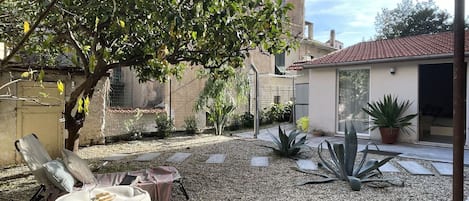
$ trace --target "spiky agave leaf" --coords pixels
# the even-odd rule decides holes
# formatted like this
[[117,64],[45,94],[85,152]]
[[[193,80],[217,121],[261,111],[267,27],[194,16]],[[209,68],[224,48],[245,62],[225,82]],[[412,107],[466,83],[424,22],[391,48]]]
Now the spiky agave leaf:
[[[334,153],[331,149],[332,146],[331,146],[329,141],[325,140],[324,140],[319,144],[318,149],[318,155],[324,168],[335,175],[337,178],[341,178],[341,173],[339,172],[337,167],[334,167],[336,163],[334,161],[334,157],[335,159]],[[323,145],[324,144],[326,144],[328,147],[330,154],[331,159],[331,163],[327,162],[322,155]],[[335,160],[336,162],[337,160],[337,159]]]
[[348,133],[347,126],[346,124],[345,127],[345,142],[344,146],[345,150],[344,154],[345,160],[345,171],[346,175],[351,176],[353,175],[354,166],[356,158],[357,152],[358,143],[357,140],[356,131],[353,125],[354,124],[352,124],[350,133],[349,131]]

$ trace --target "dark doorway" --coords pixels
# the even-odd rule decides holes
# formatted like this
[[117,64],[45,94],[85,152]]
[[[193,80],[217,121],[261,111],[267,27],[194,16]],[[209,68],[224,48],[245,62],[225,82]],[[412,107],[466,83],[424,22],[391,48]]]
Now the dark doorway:
[[420,141],[426,141],[444,143],[452,143],[453,127],[453,105],[452,101],[453,95],[453,65],[450,63],[444,63],[440,64],[431,64],[419,65],[419,135]]

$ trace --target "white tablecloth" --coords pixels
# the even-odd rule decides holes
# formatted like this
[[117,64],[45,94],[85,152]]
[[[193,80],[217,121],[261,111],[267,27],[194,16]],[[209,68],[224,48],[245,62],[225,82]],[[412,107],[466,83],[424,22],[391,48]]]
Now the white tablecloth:
[[89,201],[94,200],[96,194],[107,192],[116,197],[112,201],[151,201],[150,195],[145,191],[137,187],[133,186],[112,186],[110,187],[104,187],[96,188],[91,191],[91,199],[89,191],[85,190],[76,191],[59,197],[56,201]]

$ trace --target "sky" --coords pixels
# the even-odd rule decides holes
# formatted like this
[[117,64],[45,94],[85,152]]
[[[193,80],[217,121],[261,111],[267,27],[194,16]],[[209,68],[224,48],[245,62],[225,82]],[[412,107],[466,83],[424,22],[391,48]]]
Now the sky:
[[[382,8],[394,9],[403,0],[305,0],[305,20],[314,23],[314,32],[313,39],[323,42],[328,40],[330,36],[330,30],[334,28],[336,35],[336,40],[343,42],[345,47],[364,41],[367,41],[373,38],[376,34],[374,23],[375,21],[375,16],[380,13]],[[434,0],[435,4],[441,9],[448,11],[453,17],[454,11],[454,0]],[[469,13],[469,2],[465,2],[465,14]],[[421,1],[428,1],[426,0],[418,0]]]

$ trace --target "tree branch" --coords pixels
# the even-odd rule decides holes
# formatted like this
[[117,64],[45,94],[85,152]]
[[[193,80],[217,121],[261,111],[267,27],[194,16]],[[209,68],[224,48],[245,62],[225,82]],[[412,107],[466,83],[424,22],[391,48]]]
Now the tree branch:
[[5,64],[9,63],[8,62],[19,50],[29,38],[39,24],[45,17],[47,15],[54,5],[58,0],[52,0],[52,1],[40,15],[39,17],[32,26],[30,30],[26,33],[22,39],[13,49],[7,56],[0,64],[0,68],[3,69]]
[[71,44],[75,49],[77,53],[82,60],[83,65],[85,69],[85,76],[88,76],[89,72],[88,67],[88,63],[89,63],[87,58],[85,54],[84,54],[80,45],[73,35],[73,33],[71,30],[70,24],[68,23],[67,22],[68,33],[68,37],[70,40]]

